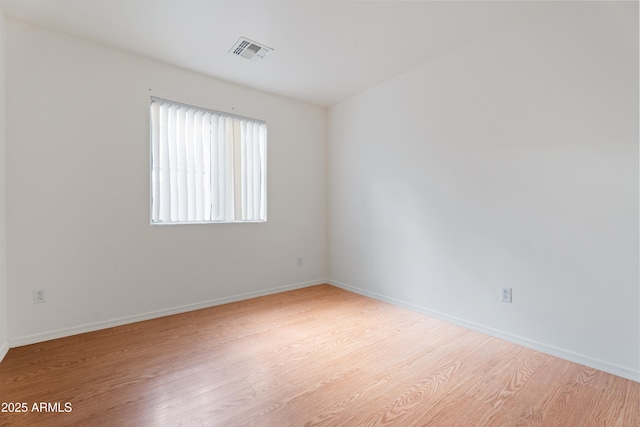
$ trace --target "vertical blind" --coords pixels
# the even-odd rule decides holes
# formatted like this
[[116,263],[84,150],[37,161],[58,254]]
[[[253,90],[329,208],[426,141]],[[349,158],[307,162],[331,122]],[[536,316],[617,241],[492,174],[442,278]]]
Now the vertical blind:
[[151,98],[151,196],[152,202],[151,219],[152,223],[239,221],[266,221],[266,152],[267,126],[264,122],[208,110],[157,98]]

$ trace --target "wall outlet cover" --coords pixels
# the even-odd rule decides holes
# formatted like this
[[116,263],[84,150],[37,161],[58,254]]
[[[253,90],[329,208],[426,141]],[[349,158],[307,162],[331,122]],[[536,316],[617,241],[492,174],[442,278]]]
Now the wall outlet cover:
[[512,289],[510,288],[501,288],[501,301],[504,302],[511,303],[512,301]]

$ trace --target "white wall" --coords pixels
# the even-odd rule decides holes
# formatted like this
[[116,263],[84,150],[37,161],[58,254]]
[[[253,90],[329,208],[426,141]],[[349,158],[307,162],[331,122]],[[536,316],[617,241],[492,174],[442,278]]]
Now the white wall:
[[[640,313],[638,245],[638,3],[545,3],[545,12],[511,28],[420,67],[332,107],[329,113],[329,276],[334,284],[431,313],[547,352],[640,381]],[[500,303],[499,291],[501,287],[513,287],[513,304]]]
[[8,336],[7,277],[7,256],[6,247],[7,243],[6,212],[6,163],[5,159],[6,145],[5,133],[6,129],[5,120],[5,71],[6,67],[5,54],[5,39],[6,24],[4,15],[0,7],[0,361],[9,349]]
[[[231,84],[98,45],[9,20],[8,25],[7,93],[8,133],[7,165],[9,325],[12,346],[151,316],[325,281],[326,269],[326,110]],[[268,153],[268,223],[165,226],[149,226],[149,99],[151,95],[268,121],[269,130]],[[48,303],[32,304],[32,289],[47,288]],[[296,267],[296,256],[303,256],[304,267]]]

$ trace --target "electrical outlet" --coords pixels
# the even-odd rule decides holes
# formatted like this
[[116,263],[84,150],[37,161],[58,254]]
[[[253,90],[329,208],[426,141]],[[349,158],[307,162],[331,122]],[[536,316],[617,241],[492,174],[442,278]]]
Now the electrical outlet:
[[41,303],[45,303],[47,300],[47,296],[46,289],[34,289],[33,292],[33,303],[36,304]]
[[299,267],[303,266],[303,258],[301,257],[297,257],[297,266]]
[[504,302],[511,303],[512,301],[512,289],[510,288],[501,288],[501,301]]

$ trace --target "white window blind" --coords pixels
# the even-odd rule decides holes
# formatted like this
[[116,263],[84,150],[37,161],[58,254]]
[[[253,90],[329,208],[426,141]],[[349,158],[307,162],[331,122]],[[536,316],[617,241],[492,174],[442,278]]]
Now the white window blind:
[[151,98],[151,223],[181,223],[259,221],[266,221],[266,157],[267,125],[262,121],[221,113],[157,98]]

